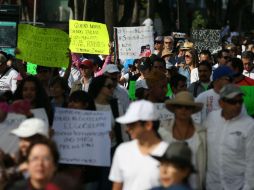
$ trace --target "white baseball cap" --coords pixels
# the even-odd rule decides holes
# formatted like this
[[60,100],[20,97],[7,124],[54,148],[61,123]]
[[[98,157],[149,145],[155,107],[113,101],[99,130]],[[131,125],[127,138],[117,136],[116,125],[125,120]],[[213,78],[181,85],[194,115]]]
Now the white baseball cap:
[[27,119],[22,122],[21,123],[18,127],[18,128],[11,131],[11,133],[19,137],[23,138],[27,138],[32,136],[38,134],[48,137],[49,136],[48,131],[49,131],[49,127],[42,119],[36,118],[29,118],[31,119]]
[[122,124],[127,124],[139,121],[154,121],[159,120],[159,115],[157,110],[153,103],[149,101],[145,100],[140,100],[138,101],[132,102],[128,108],[126,113],[122,116],[117,118],[116,121]]
[[104,69],[103,73],[119,73],[120,72],[117,66],[118,65],[112,64],[108,64]]
[[136,81],[136,90],[141,88],[148,89],[147,83],[146,83],[145,79],[140,80]]

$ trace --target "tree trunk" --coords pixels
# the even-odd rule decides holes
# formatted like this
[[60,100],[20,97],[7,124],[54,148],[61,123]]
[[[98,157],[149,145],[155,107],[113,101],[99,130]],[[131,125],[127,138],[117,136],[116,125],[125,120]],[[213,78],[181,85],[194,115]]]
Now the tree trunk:
[[[124,12],[123,16],[120,21],[118,25],[118,26],[122,27],[120,26],[128,26],[130,22],[130,18],[132,18],[132,15],[134,6],[135,0],[126,0],[124,3]],[[112,1],[114,0],[110,0]]]
[[116,26],[117,19],[116,8],[116,1],[110,0],[105,0],[104,2],[105,18],[105,22],[107,26],[109,34],[110,40],[111,41],[113,41],[113,27]]
[[138,26],[139,24],[139,0],[135,0],[133,12],[132,16],[131,25],[132,26]]

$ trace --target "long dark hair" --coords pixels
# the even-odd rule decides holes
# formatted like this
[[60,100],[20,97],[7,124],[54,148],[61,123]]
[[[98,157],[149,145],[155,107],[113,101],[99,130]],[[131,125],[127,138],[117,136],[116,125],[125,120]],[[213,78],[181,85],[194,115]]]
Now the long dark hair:
[[51,125],[53,121],[53,116],[49,98],[46,92],[38,78],[34,76],[29,76],[27,77],[21,81],[21,82],[17,87],[16,91],[14,93],[14,98],[12,99],[16,100],[23,99],[23,89],[26,82],[33,82],[35,85],[36,89],[36,93],[35,100],[32,102],[34,106],[34,108],[45,108],[45,110],[47,114],[49,120],[49,124]]
[[88,93],[91,98],[96,99],[100,92],[106,82],[106,80],[110,77],[104,76],[106,75],[103,75],[93,78],[89,86]]

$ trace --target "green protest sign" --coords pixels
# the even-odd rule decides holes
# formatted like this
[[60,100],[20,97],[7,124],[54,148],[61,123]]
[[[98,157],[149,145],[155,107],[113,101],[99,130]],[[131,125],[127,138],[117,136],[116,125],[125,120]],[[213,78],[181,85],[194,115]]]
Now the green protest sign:
[[129,86],[129,91],[128,89],[129,94],[129,98],[134,101],[136,99],[135,95],[136,87],[136,81],[130,81]]
[[253,99],[254,95],[254,86],[240,86],[240,87],[244,94],[244,103],[247,110],[247,113],[252,116],[254,115],[254,97]]
[[69,59],[67,56],[69,45],[69,37],[67,33],[58,29],[39,28],[26,24],[19,24],[18,37],[18,49],[20,50],[20,54],[17,54],[16,57],[27,62],[31,62],[38,65],[50,67],[67,67],[69,63]]
[[169,82],[167,86],[168,91],[167,92],[166,97],[171,97],[173,93],[171,89]]
[[38,73],[36,71],[37,65],[32,63],[27,63],[27,73],[32,75],[36,75]]

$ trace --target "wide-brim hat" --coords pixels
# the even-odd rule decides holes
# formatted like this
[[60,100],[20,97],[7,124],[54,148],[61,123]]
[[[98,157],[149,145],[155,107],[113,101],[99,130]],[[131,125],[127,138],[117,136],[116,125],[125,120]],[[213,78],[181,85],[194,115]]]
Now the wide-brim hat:
[[165,102],[166,108],[172,112],[174,112],[175,108],[175,105],[180,105],[189,106],[193,107],[192,112],[192,113],[196,113],[202,110],[203,106],[203,103],[199,103],[194,101],[194,97],[193,96],[190,92],[186,91],[182,91],[178,93],[177,93],[174,99],[168,100]]
[[194,47],[194,44],[191,42],[184,42],[182,46],[180,46],[180,49],[183,50],[188,50]]
[[162,51],[162,55],[161,58],[164,58],[162,57],[173,55],[173,54],[172,50],[165,49]]

